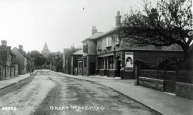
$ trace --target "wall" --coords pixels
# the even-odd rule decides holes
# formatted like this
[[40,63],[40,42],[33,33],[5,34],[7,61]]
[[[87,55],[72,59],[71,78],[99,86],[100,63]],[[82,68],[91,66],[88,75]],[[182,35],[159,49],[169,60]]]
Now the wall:
[[96,43],[93,41],[89,40],[87,41],[88,47],[88,55],[96,55]]
[[[111,33],[113,34],[110,34],[102,38],[98,39],[97,39],[96,43],[97,42],[97,50],[97,54],[103,54],[111,52],[115,50],[116,51],[122,50],[122,42],[117,40],[119,39],[118,38],[115,33]],[[112,42],[111,40],[111,45],[109,46],[107,46],[107,38],[111,38]],[[102,49],[100,50],[98,50],[98,49]]]
[[5,71],[3,66],[1,64],[0,67],[0,80],[4,80],[5,78],[5,76],[4,71]]
[[18,71],[19,73],[17,74],[24,74],[25,73],[24,70],[24,56],[19,52],[17,48],[13,48],[12,53],[15,54],[18,60]]
[[19,50],[15,48],[12,50],[13,54],[15,54],[18,60],[19,65],[24,65],[24,56],[18,51]]
[[155,89],[157,90],[164,91],[164,80],[155,79],[151,78],[141,77],[139,79],[139,83],[140,85]]
[[[75,75],[75,71],[74,71],[76,67],[77,69],[78,65],[78,59],[79,59],[83,56],[81,55],[75,55],[71,56],[71,74],[74,75]],[[77,73],[77,72],[76,71],[76,73]]]
[[18,74],[18,65],[15,65],[14,68],[14,76],[16,76],[17,78]]
[[193,84],[184,83],[178,82],[176,82],[176,95],[181,97],[189,99],[193,99]]

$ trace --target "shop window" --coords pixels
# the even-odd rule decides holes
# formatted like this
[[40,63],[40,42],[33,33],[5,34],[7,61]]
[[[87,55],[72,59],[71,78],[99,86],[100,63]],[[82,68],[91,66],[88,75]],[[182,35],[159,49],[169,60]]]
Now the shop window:
[[109,61],[108,65],[108,69],[113,69],[114,61],[113,56],[110,56],[108,59],[108,63]]

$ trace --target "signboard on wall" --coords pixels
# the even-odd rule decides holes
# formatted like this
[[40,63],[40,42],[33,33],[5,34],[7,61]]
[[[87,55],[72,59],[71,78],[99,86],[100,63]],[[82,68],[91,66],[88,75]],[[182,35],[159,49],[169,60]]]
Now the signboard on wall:
[[134,69],[134,63],[133,52],[125,52],[125,71],[128,72],[135,70]]

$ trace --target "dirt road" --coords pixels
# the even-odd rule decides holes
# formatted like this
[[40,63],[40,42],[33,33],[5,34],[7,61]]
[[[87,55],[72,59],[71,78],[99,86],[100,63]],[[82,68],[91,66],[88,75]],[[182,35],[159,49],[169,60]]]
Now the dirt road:
[[4,110],[0,109],[0,115],[158,115],[161,114],[133,100],[132,99],[117,92],[116,91],[102,85],[92,82],[64,77],[57,74],[53,72],[47,71],[39,71],[32,76],[16,84],[10,86],[6,88],[0,90],[0,107],[2,108],[9,107],[13,110]]

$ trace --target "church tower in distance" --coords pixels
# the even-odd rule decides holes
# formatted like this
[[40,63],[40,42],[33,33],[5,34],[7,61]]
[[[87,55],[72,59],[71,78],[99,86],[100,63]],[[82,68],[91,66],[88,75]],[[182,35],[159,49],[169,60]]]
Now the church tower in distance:
[[48,48],[47,43],[45,43],[42,51],[41,52],[42,55],[44,55],[44,57],[48,57],[48,55],[50,52]]

